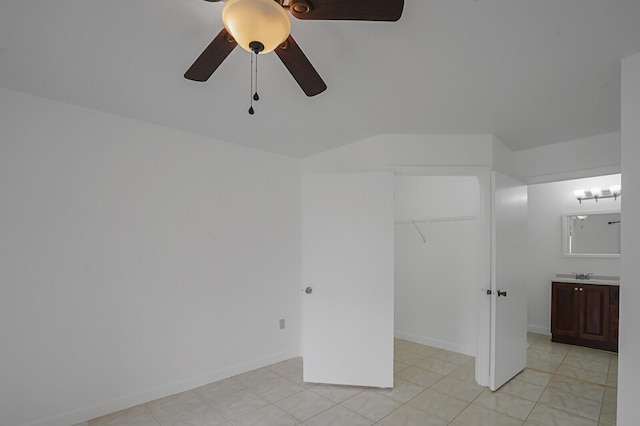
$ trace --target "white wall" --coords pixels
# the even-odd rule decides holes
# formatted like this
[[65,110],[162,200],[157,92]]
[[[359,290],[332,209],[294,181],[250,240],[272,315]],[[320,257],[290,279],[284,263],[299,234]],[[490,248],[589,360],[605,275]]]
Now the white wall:
[[[458,134],[440,135],[410,134],[383,134],[302,159],[301,166],[303,173],[315,173],[367,171],[383,171],[393,169],[398,170],[402,167],[431,167],[428,173],[444,174],[457,173],[461,167],[481,169],[491,167],[492,163],[493,135],[472,135]],[[409,171],[403,168],[403,174]]]
[[494,139],[492,135],[472,134],[388,134],[377,137],[384,141],[384,153],[387,164],[398,166],[405,166],[426,165],[443,167],[472,166],[492,166],[492,144]]
[[[0,353],[0,423],[4,425],[67,425],[190,388],[299,354],[299,161],[0,89]],[[279,330],[278,319],[287,319],[287,329]]]
[[[478,180],[474,177],[395,176],[395,333],[397,337],[470,355],[476,355],[477,327],[477,315],[478,233],[480,209],[480,197]],[[474,217],[470,220],[453,221],[449,218]],[[418,223],[427,219],[432,222]],[[408,223],[415,220],[416,224]]]
[[320,173],[334,173],[364,171],[362,172],[386,171],[389,169],[385,158],[384,145],[384,138],[380,136],[376,136],[308,157],[301,160],[301,170],[303,174]]
[[619,276],[620,259],[602,258],[586,258],[562,257],[562,215],[568,213],[602,211],[620,209],[622,200],[602,199],[597,203],[593,201],[584,201],[580,205],[574,195],[574,191],[580,189],[589,189],[597,186],[607,188],[614,184],[620,184],[620,175],[615,175],[532,185],[528,187],[528,268],[526,272],[528,293],[528,323],[529,331],[550,334],[550,306],[551,302],[550,282],[557,273],[590,272],[600,275]]
[[618,426],[631,426],[637,424],[638,414],[638,396],[640,392],[640,339],[638,339],[638,328],[640,324],[640,311],[637,304],[640,299],[640,287],[638,283],[638,265],[640,261],[640,222],[636,219],[640,218],[640,97],[640,54],[623,59],[622,68],[622,181],[624,194],[622,218],[623,222],[621,272],[621,285],[623,293],[620,299],[620,328],[618,404]]
[[514,152],[514,164],[520,178],[527,183],[532,184],[614,174],[620,173],[620,132],[612,133],[575,140]]

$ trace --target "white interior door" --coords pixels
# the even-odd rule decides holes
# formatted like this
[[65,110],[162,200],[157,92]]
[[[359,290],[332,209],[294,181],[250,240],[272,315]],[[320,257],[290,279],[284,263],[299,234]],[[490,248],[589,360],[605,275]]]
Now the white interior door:
[[526,367],[527,339],[526,253],[527,207],[527,188],[522,182],[492,171],[492,260],[491,347],[490,388],[495,391]]
[[358,173],[304,176],[302,181],[303,227],[303,305],[303,380],[309,382],[380,387],[393,387],[394,254],[394,232],[393,173]]

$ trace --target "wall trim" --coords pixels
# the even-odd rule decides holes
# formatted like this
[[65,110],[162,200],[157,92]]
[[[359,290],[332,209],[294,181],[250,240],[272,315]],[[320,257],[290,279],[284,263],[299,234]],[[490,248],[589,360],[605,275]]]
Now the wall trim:
[[30,423],[23,426],[54,426],[83,425],[89,420],[168,396],[193,389],[246,372],[299,356],[299,351],[293,350],[273,354],[269,356],[208,373],[204,375],[171,383],[107,401],[91,406],[81,408]]
[[548,327],[537,326],[533,325],[528,325],[527,330],[528,332],[533,333],[539,334],[547,336],[551,336],[551,333]]
[[435,339],[410,333],[401,332],[396,330],[394,333],[395,338],[406,340],[416,343],[454,352],[475,357],[476,353],[476,347],[469,345],[463,345],[452,342]]

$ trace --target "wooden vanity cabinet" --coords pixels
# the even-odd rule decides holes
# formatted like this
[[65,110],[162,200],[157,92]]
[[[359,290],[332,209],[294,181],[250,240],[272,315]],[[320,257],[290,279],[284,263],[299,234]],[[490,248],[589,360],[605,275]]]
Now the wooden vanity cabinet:
[[610,285],[584,284],[552,282],[551,326],[552,330],[552,341],[618,352],[618,321],[619,287]]
[[612,348],[611,350],[617,352],[618,350],[619,322],[619,286],[612,286],[610,290],[609,307],[610,305],[610,339],[612,343]]

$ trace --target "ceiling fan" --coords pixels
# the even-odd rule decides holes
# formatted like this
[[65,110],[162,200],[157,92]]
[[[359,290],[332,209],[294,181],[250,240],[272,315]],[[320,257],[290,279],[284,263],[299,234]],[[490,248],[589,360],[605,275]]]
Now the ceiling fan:
[[[397,21],[402,15],[404,0],[227,0],[222,12],[222,19],[225,26],[196,60],[183,76],[190,80],[203,82],[208,80],[215,71],[238,44],[247,51],[257,54],[263,54],[274,51],[284,64],[307,96],[314,96],[326,90],[327,86],[290,34],[290,21],[288,13],[301,20],[342,20],[365,21]],[[225,0],[205,0],[211,2],[219,2]]]

